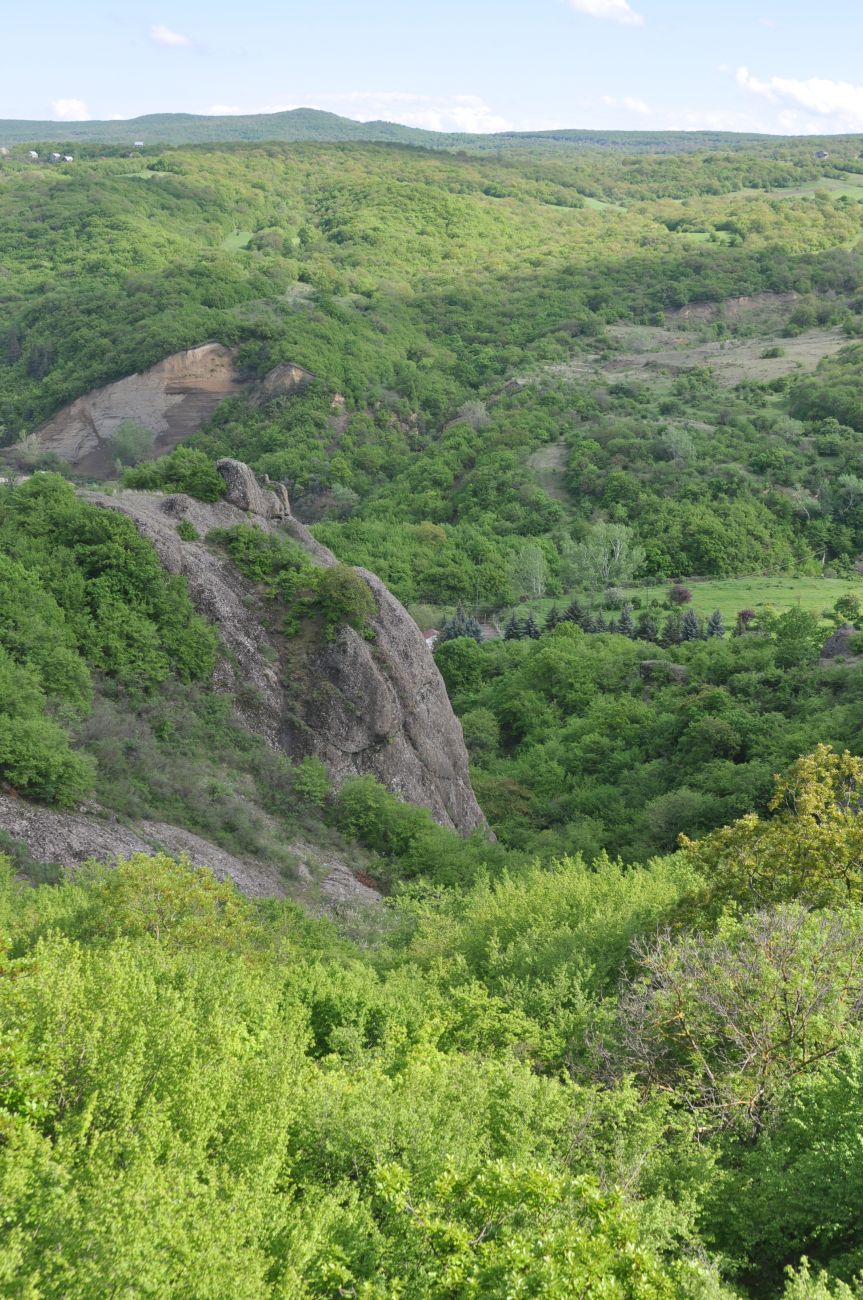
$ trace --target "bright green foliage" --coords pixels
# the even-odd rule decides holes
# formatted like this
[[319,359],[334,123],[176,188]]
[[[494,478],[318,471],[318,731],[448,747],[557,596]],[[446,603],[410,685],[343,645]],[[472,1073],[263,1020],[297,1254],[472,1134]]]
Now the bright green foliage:
[[194,541],[199,539],[199,533],[189,519],[183,519],[177,526],[177,532],[181,539],[185,541]]
[[103,675],[119,689],[148,693],[174,675],[187,681],[209,677],[215,658],[215,638],[210,628],[194,614],[181,580],[166,576],[151,546],[141,538],[129,519],[81,502],[62,478],[39,474],[17,488],[3,488],[0,505],[0,773],[12,785],[34,798],[69,806],[90,792],[93,777],[89,761],[72,751],[63,724],[76,725],[89,712],[93,696],[91,672]]
[[96,508],[78,499],[67,482],[53,475],[37,475],[17,488],[6,491],[0,501],[0,541],[8,555],[37,573],[40,583],[59,605],[79,651],[94,669],[146,690],[166,680],[173,671],[186,680],[209,676],[215,657],[215,635],[193,612],[182,580],[166,575],[151,545],[141,537],[130,520],[115,512]]
[[[754,1149],[741,1148],[726,1180],[718,1188],[708,1216],[712,1233],[729,1253],[752,1261],[751,1278],[762,1292],[776,1285],[787,1258],[805,1252],[813,1262],[829,1261],[830,1271],[849,1281],[863,1270],[863,1255],[857,1234],[862,1212],[859,1120],[863,1084],[861,1050],[859,1039],[807,1075],[793,1081],[769,1129]],[[802,1295],[821,1295],[815,1289]]]
[[307,757],[295,765],[292,771],[292,782],[294,790],[305,800],[314,805],[322,806],[333,787],[325,764],[317,757]]
[[419,876],[435,883],[454,886],[466,884],[488,869],[502,868],[509,858],[506,851],[489,844],[484,834],[478,831],[466,839],[438,825],[427,809],[402,802],[371,776],[351,778],[342,785],[334,806],[334,820],[341,830],[380,856],[382,874],[406,880]]
[[[342,560],[372,568],[405,600],[510,602],[526,591],[608,580],[602,539],[628,534],[627,553],[610,557],[615,572],[722,574],[812,567],[822,556],[847,562],[863,547],[854,442],[854,354],[826,362],[823,374],[796,387],[762,359],[746,388],[724,387],[706,366],[649,384],[604,370],[627,346],[617,322],[656,331],[677,308],[778,291],[800,295],[770,326],[794,331],[832,324],[858,330],[861,206],[840,195],[831,176],[823,193],[813,192],[825,169],[857,168],[853,144],[831,142],[829,164],[813,162],[810,143],[783,143],[767,158],[760,141],[741,141],[727,152],[688,140],[684,152],[648,159],[641,142],[618,139],[610,153],[573,140],[532,138],[502,158],[484,148],[466,154],[363,144],[204,146],[151,157],[143,174],[117,150],[60,173],[4,158],[0,205],[0,258],[16,287],[0,313],[0,439],[13,442],[74,396],[211,338],[235,346],[243,375],[256,379],[281,362],[301,363],[317,378],[302,395],[227,401],[195,443],[210,468],[189,461],[188,449],[129,471],[127,482],[217,498],[224,490],[212,475],[216,456],[235,455],[282,480]],[[744,340],[751,326],[744,312],[685,324],[697,341]],[[525,465],[536,454],[557,456],[558,483]]]
[[117,427],[111,439],[112,449],[119,465],[132,466],[147,458],[151,451],[155,440],[155,433],[130,420],[125,420]]
[[202,453],[191,448],[180,446],[166,456],[125,471],[123,478],[123,486],[134,489],[155,490],[171,493],[184,493],[202,501],[211,502],[223,499],[227,490],[224,480],[210,460]]
[[349,626],[365,634],[377,609],[371,589],[363,577],[345,564],[336,564],[331,567],[316,566],[302,547],[285,537],[277,537],[251,525],[238,525],[227,529],[213,530],[208,536],[208,541],[225,546],[235,563],[251,579],[264,585],[269,596],[285,609],[284,629],[290,635],[295,635],[304,619],[320,619],[325,639],[333,640],[342,626]]
[[[807,615],[802,620],[807,659],[785,670],[777,662],[789,644],[782,632],[700,640],[660,648],[621,636],[586,635],[567,619],[536,642],[499,640],[470,648],[463,640],[436,648],[435,655],[459,716],[488,709],[498,724],[499,746],[473,751],[474,781],[481,803],[497,832],[519,849],[547,854],[582,851],[589,856],[604,848],[638,858],[676,848],[680,833],[697,836],[770,803],[774,774],[823,740],[857,750],[863,725],[863,680],[853,666],[822,671],[812,653],[822,637]],[[800,629],[800,611],[793,610],[770,625]]]
[[766,820],[752,813],[695,843],[682,836],[682,843],[708,884],[707,905],[714,906],[736,902],[748,908],[797,899],[811,906],[858,904],[863,898],[863,827],[859,812],[863,779],[863,760],[819,744],[814,753],[797,760],[777,783],[769,808],[774,815]]
[[[450,1016],[440,995],[409,966],[380,975],[288,904],[257,908],[205,874],[165,858],[139,858],[55,889],[0,892],[7,951],[0,995],[4,1069],[0,1075],[0,1169],[5,1229],[0,1254],[0,1294],[81,1299],[118,1292],[222,1298],[336,1294],[425,1296],[571,1295],[571,1282],[627,1300],[722,1293],[708,1266],[697,1261],[688,1198],[703,1178],[705,1164],[681,1159],[679,1206],[648,1185],[666,1179],[659,1147],[663,1130],[683,1158],[688,1138],[662,1106],[641,1107],[624,1089],[618,1102],[537,1074],[500,1044],[480,1056],[445,1046]],[[582,1166],[587,1153],[595,1171],[605,1169],[612,1184],[601,1191]],[[584,1132],[585,1150],[572,1149],[572,1119]],[[624,1138],[630,1121],[643,1144],[640,1155]]]
[[344,564],[337,564],[331,567],[316,570],[314,583],[311,592],[303,597],[299,604],[299,615],[311,614],[322,617],[327,638],[333,639],[339,628],[345,625],[361,631],[365,629],[377,611],[371,589],[365,579],[352,568]]

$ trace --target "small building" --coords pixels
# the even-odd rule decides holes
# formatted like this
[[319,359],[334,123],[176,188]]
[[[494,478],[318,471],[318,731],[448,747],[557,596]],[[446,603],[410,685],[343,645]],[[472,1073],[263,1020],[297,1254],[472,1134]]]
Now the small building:
[[427,646],[430,651],[433,651],[440,635],[439,629],[430,629],[423,632],[423,637]]
[[38,152],[29,149],[28,153],[28,157],[32,160],[38,160],[39,156]]
[[50,161],[53,163],[58,163],[62,160],[62,156],[56,152],[52,152],[50,155]]
[[132,146],[137,149],[140,149],[144,147],[144,141],[135,141]]
[[822,150],[815,152],[815,158],[819,160],[823,160],[829,158],[829,152]]
[[74,156],[68,155],[64,155],[63,161],[67,163],[72,163],[74,160]]
[[5,157],[9,155],[9,149],[5,147],[0,147],[0,157]]

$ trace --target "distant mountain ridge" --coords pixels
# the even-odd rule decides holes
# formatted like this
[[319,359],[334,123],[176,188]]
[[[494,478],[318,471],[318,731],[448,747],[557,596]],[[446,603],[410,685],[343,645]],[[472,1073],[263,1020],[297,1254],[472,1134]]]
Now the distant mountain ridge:
[[[538,146],[553,150],[602,147],[664,153],[714,149],[736,150],[757,145],[779,145],[795,137],[704,131],[634,132],[567,129],[533,132],[505,132],[493,134],[470,134],[437,132],[384,121],[362,122],[317,109],[301,108],[280,112],[249,115],[199,115],[184,113],[152,114],[124,120],[63,122],[10,119],[0,120],[0,146],[35,145],[41,143],[127,145],[132,148],[137,140],[146,146],[244,142],[368,142],[405,144],[435,149],[504,150]],[[805,137],[815,147],[822,138]]]

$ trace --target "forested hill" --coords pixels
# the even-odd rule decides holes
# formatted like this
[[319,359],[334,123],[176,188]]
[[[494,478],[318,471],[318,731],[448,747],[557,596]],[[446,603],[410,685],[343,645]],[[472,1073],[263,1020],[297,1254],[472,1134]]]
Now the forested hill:
[[[863,170],[859,139],[762,141],[571,135],[447,149],[359,139],[363,125],[301,110],[282,124],[330,138],[158,146],[141,122],[113,124],[123,143],[70,146],[71,161],[7,143],[0,167],[0,1299],[407,1300],[863,1300]],[[160,413],[201,375],[225,398],[167,434]]]
[[426,148],[492,152],[533,150],[568,152],[595,149],[631,153],[687,153],[713,149],[768,152],[794,144],[809,151],[856,144],[858,152],[863,145],[863,137],[788,137],[716,131],[613,131],[570,129],[482,134],[431,131],[385,121],[363,122],[313,108],[298,108],[275,113],[218,115],[179,113],[150,114],[122,120],[68,122],[9,119],[0,120],[0,146],[49,142],[69,144],[133,145],[140,140],[147,146],[266,141],[385,142],[419,145]]

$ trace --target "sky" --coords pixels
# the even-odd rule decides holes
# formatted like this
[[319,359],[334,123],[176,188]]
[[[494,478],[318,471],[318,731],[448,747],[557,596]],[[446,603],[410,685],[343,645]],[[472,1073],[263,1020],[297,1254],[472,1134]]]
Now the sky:
[[591,0],[268,0],[242,4],[212,0],[34,0],[4,5],[0,29],[0,118],[73,120],[123,118],[154,112],[256,113],[307,105],[361,120],[384,119],[437,130],[480,132],[561,128],[701,129],[795,133],[863,132],[863,0]]

